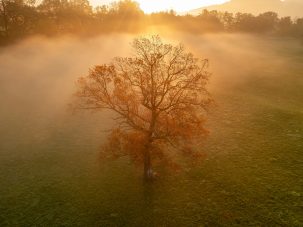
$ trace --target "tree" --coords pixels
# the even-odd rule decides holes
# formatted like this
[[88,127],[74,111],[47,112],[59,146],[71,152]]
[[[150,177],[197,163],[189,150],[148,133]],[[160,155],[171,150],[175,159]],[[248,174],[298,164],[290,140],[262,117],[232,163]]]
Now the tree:
[[112,157],[120,157],[126,155],[130,156],[134,161],[144,164],[144,178],[150,181],[153,177],[152,160],[162,160],[172,164],[171,157],[173,151],[180,154],[185,154],[195,158],[199,157],[199,152],[194,149],[194,145],[206,135],[205,120],[207,110],[212,100],[206,86],[209,79],[209,74],[206,70],[208,66],[208,60],[199,60],[190,53],[186,52],[181,44],[176,46],[163,43],[159,36],[134,39],[132,44],[134,56],[129,58],[116,57],[110,65],[99,65],[90,70],[89,75],[78,80],[75,107],[82,109],[100,110],[108,109],[116,113],[116,125],[113,129],[104,150],[104,155]]
[[274,12],[267,12],[260,14],[256,19],[259,33],[260,32],[271,32],[275,31],[277,25],[279,21],[278,14]]
[[[113,2],[111,5],[110,11],[109,12],[114,18],[118,19],[125,19],[126,16],[128,19],[138,19],[144,15],[144,13],[140,8],[139,4],[137,2],[130,0],[122,0],[124,1]],[[122,14],[122,18],[121,17]]]
[[299,37],[302,41],[303,35],[303,18],[300,18],[296,19],[294,26],[294,36]]
[[233,29],[237,31],[252,32],[256,32],[257,28],[256,27],[256,17],[251,14],[245,13],[236,13],[235,16],[235,20],[233,25]]
[[[14,37],[21,37],[26,34],[32,32],[35,22],[37,19],[37,13],[34,7],[34,1],[30,0],[1,0],[0,7],[0,30],[2,30],[3,36],[7,40]],[[0,36],[1,38],[1,33]]]
[[9,20],[7,10],[7,1],[3,0],[1,0],[1,4],[0,9],[1,19],[2,21],[1,25],[3,24],[4,31],[5,37],[8,37],[9,36],[8,31],[8,24]]
[[222,31],[224,28],[224,22],[223,24],[220,20],[220,14],[218,11],[214,10],[210,11],[206,10],[203,10],[201,14],[197,16],[197,20],[198,19],[201,21],[204,28],[207,28],[208,31]]
[[293,26],[293,22],[291,18],[292,17],[283,17],[279,20],[278,25],[278,34],[283,35],[290,35],[292,34]]

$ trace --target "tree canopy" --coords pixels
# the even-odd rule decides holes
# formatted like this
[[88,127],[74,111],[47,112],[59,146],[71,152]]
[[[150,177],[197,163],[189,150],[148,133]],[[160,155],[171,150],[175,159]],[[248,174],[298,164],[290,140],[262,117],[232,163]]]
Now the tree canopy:
[[119,157],[129,155],[136,163],[144,163],[145,169],[145,178],[152,178],[151,161],[158,160],[165,161],[169,165],[174,165],[173,159],[176,153],[185,154],[194,158],[198,158],[199,152],[192,148],[208,134],[205,128],[206,113],[212,101],[211,97],[207,89],[207,85],[210,75],[207,71],[208,63],[207,59],[202,60],[194,57],[192,53],[186,52],[181,44],[174,46],[170,44],[163,43],[159,36],[136,38],[132,43],[133,51],[133,57],[124,58],[120,57],[115,58],[112,63],[99,65],[90,70],[89,75],[78,80],[78,86],[76,108],[99,110],[108,109],[116,113],[115,120],[117,124],[112,130],[107,143],[104,147],[104,154],[108,157]]
[[0,45],[2,45],[30,35],[51,35],[72,34],[86,36],[96,35],[101,33],[118,32],[126,32],[135,33],[144,31],[155,26],[164,26],[168,29],[187,32],[194,34],[199,34],[209,32],[242,32],[294,37],[302,39],[303,35],[303,31],[302,18],[278,17],[277,13],[271,12],[266,12],[259,15],[254,15],[246,13],[233,13],[203,10],[198,16],[188,15],[179,15],[172,11],[146,14],[140,9],[139,4],[134,1],[129,0],[119,1],[110,5],[104,5],[93,8],[87,0],[44,0],[35,5],[35,0],[0,0]]

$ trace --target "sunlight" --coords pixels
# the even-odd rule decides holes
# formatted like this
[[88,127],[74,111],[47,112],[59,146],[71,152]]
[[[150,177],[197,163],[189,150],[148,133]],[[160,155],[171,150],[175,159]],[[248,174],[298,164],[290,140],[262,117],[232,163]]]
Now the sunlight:
[[177,12],[184,12],[190,10],[196,9],[205,6],[215,4],[219,4],[227,1],[225,0],[204,0],[200,1],[194,0],[189,0],[185,1],[181,0],[165,0],[167,1],[159,0],[152,0],[154,1],[148,0],[137,0],[140,4],[141,9],[146,13],[150,13],[155,12],[164,11],[173,9]]
[[[140,5],[141,9],[146,13],[151,13],[155,12],[171,10],[172,9],[176,11],[177,12],[183,12],[214,4],[219,4],[229,1],[227,0],[199,0],[201,1],[195,0],[186,0],[188,1],[180,0],[136,0]],[[90,0],[90,3],[94,6],[109,4],[110,2],[114,2],[116,0]]]
[[0,226],[55,226],[164,226],[303,226],[303,72],[303,0],[0,0]]

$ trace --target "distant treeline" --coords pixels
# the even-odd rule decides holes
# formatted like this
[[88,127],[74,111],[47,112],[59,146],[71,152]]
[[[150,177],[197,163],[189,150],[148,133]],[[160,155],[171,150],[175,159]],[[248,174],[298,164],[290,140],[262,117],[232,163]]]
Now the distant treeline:
[[171,29],[198,34],[210,32],[241,32],[276,35],[281,36],[297,37],[303,40],[303,18],[292,19],[291,17],[286,17],[280,18],[276,12],[268,12],[255,16],[251,14],[243,13],[234,14],[226,12],[211,11],[203,10],[199,16],[185,15],[177,15],[174,11],[145,14],[140,8],[138,3],[128,0],[117,2],[110,5],[99,6],[93,9],[88,0],[44,0],[40,3],[33,0],[0,0],[0,44],[5,44],[22,38],[27,36],[39,34],[48,36],[66,34],[73,34],[89,36],[102,33],[117,32],[130,32],[134,33],[143,31],[152,26],[164,26]]

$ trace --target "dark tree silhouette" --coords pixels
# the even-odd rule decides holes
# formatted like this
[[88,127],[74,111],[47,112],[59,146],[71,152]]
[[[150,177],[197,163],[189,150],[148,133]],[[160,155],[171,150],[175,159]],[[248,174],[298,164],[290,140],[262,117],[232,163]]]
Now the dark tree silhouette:
[[8,37],[9,36],[8,31],[8,24],[9,20],[8,13],[7,4],[8,6],[8,1],[4,0],[1,0],[0,10],[1,16],[3,27],[5,37]]
[[38,2],[41,4],[34,4],[35,0],[0,0],[0,45],[6,44],[30,35],[54,35],[71,34],[90,37],[101,33],[120,32],[136,33],[148,30],[150,27],[159,26],[167,29],[180,31],[195,34],[215,32],[241,32],[293,37],[298,39],[302,39],[303,27],[302,22],[302,18],[293,19],[289,17],[279,18],[277,13],[271,12],[266,12],[256,16],[256,15],[245,13],[233,13],[203,10],[198,16],[188,15],[178,15],[175,11],[153,13],[150,15],[146,14],[140,9],[139,4],[134,1],[130,0],[119,1],[110,5],[102,6],[93,9],[88,0],[43,0]]

